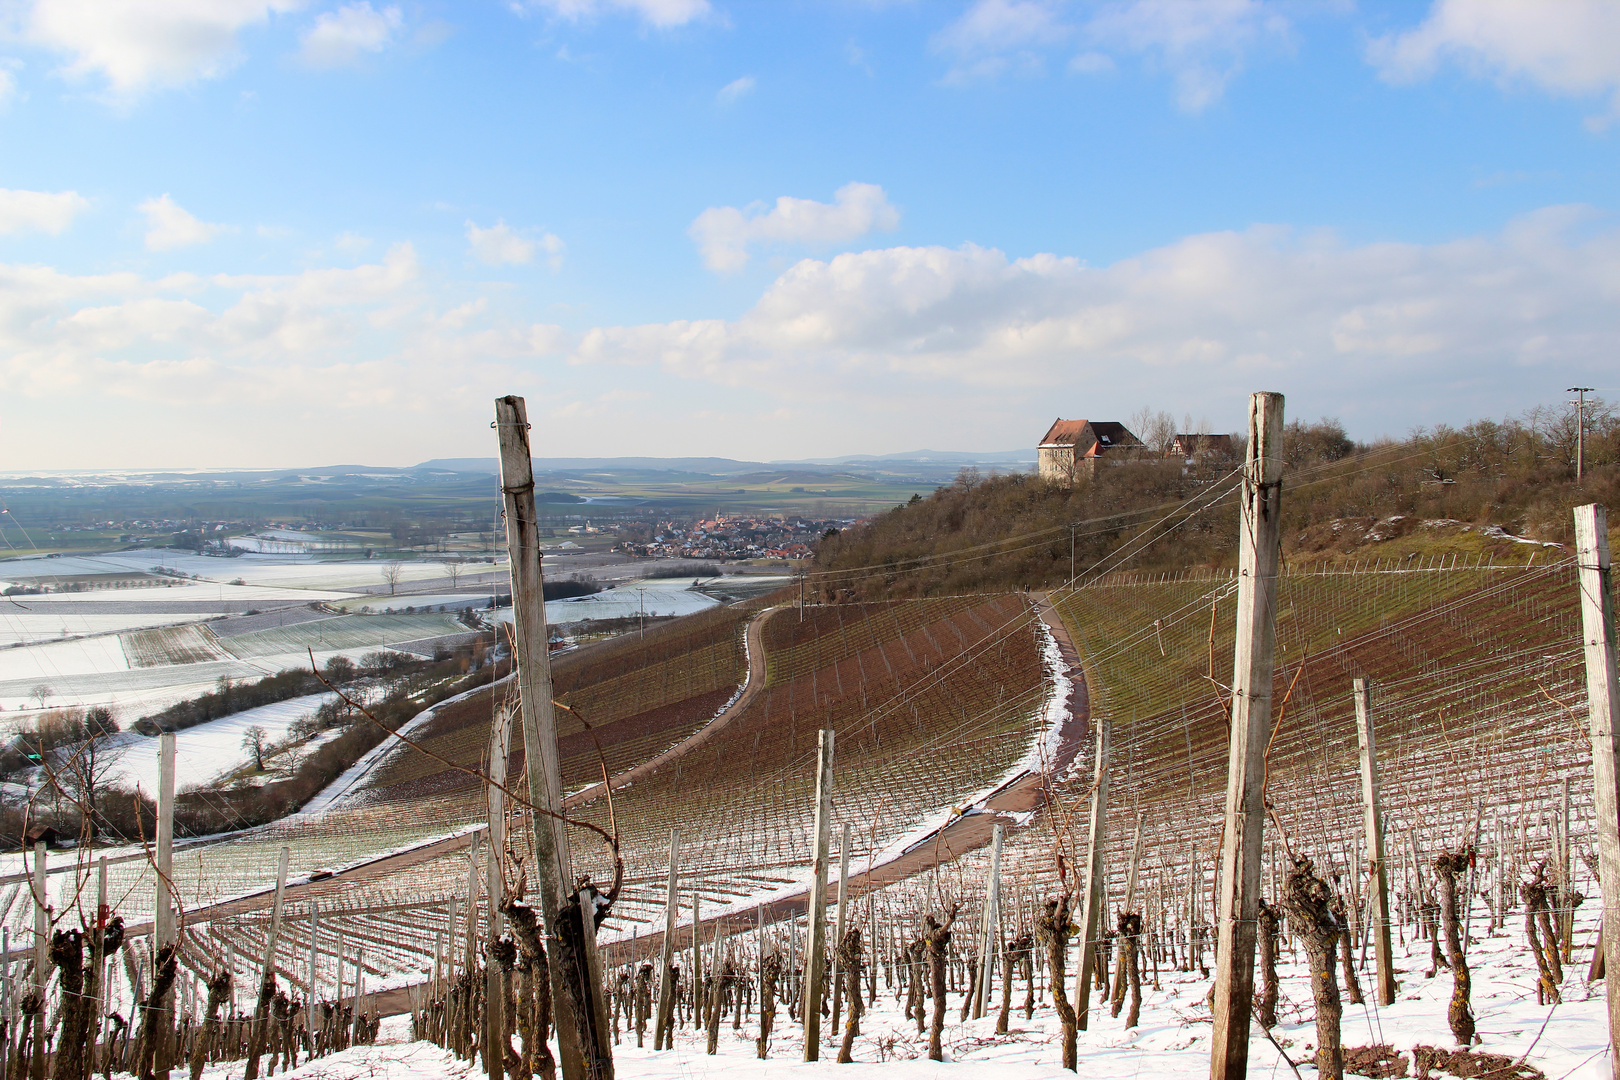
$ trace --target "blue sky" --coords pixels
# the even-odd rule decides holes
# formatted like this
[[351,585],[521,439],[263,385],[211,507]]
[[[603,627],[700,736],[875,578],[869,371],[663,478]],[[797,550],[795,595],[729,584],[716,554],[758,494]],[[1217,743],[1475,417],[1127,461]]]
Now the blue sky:
[[1291,416],[1337,415],[1357,437],[1374,437],[1561,401],[1564,386],[1620,384],[1620,6],[1610,0],[1457,0],[1396,4],[1254,0],[827,0],[811,3],[716,0],[0,0],[0,469],[392,463],[490,453],[490,398],[525,394],[543,455],[710,454],[746,458],[1027,446],[1056,415],[1122,419],[1145,405],[1233,429],[1252,389],[1283,390]]

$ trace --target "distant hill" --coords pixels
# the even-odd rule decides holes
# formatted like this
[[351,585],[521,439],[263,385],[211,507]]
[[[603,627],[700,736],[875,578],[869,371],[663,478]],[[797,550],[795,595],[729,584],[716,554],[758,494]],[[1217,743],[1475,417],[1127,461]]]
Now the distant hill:
[[[588,470],[648,472],[669,472],[723,476],[754,474],[785,466],[823,466],[845,469],[851,466],[876,466],[892,472],[894,467],[916,466],[932,473],[942,468],[1033,466],[1037,460],[1034,449],[987,452],[925,450],[883,455],[852,455],[772,460],[768,462],[750,461],[716,457],[669,457],[533,458],[535,472],[573,473]],[[418,470],[497,474],[500,462],[496,457],[431,459],[413,467]]]

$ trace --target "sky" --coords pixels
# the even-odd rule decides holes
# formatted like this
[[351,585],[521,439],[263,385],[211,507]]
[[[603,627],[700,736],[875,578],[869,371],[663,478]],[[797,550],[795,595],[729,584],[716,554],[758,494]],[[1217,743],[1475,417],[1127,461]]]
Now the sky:
[[708,455],[760,460],[919,450],[991,451],[1033,446],[1055,416],[1122,420],[1146,406],[1218,431],[1243,428],[1250,391],[1283,391],[1289,418],[1333,417],[1367,440],[1562,402],[1575,384],[1620,397],[1620,2],[1195,0],[0,0],[0,470],[407,465],[435,457],[493,456],[493,397],[524,395],[537,456]]

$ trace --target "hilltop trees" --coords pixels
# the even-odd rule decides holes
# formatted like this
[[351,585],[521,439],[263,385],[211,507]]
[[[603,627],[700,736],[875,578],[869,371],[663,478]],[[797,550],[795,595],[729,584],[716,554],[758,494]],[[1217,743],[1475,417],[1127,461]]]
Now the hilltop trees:
[[[1236,514],[1231,498],[1217,498],[1233,478],[1229,461],[1189,463],[1178,456],[1151,456],[1099,467],[1074,485],[1047,483],[1027,473],[984,477],[971,469],[935,492],[821,540],[808,581],[823,602],[1060,585],[1090,567],[1160,571],[1201,565],[1231,567],[1235,559]],[[1570,507],[1583,502],[1620,503],[1620,416],[1603,400],[1587,399],[1583,480],[1575,482],[1576,410],[1537,408],[1517,417],[1415,431],[1406,440],[1357,445],[1336,418],[1288,423],[1281,448],[1285,462],[1284,543],[1286,552],[1326,552],[1405,535],[1425,519],[1497,526],[1506,532],[1564,544],[1571,540]],[[1184,510],[1158,526],[1159,544],[1124,546],[1180,506]],[[1149,414],[1148,436],[1173,431],[1168,414]],[[1526,556],[1505,536],[1498,555]],[[1341,530],[1334,522],[1359,521],[1357,529]]]

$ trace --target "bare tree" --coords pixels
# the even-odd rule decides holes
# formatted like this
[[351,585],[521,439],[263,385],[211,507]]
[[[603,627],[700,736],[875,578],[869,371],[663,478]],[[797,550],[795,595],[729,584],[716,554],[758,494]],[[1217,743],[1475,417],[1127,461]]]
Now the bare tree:
[[87,711],[82,720],[82,740],[68,752],[59,773],[67,794],[80,806],[88,837],[93,839],[100,835],[102,823],[98,800],[101,792],[126,748],[110,741],[120,728],[106,707],[96,706]]
[[397,586],[402,574],[402,564],[396,561],[385,564],[382,569],[382,578],[388,585],[390,589],[390,596],[395,595]]
[[444,565],[445,572],[452,590],[457,589],[462,571],[462,564],[459,562],[445,562]]
[[1156,411],[1145,406],[1131,415],[1128,425],[1132,433],[1138,437],[1149,451],[1163,453],[1173,448],[1176,424],[1173,415],[1163,410]]
[[244,730],[241,746],[253,753],[257,770],[264,771],[264,753],[268,745],[268,738],[267,733],[263,727],[258,725],[254,725]]
[[43,683],[35,685],[30,691],[30,696],[36,700],[40,709],[44,709],[46,700],[52,695],[53,691],[50,685]]

